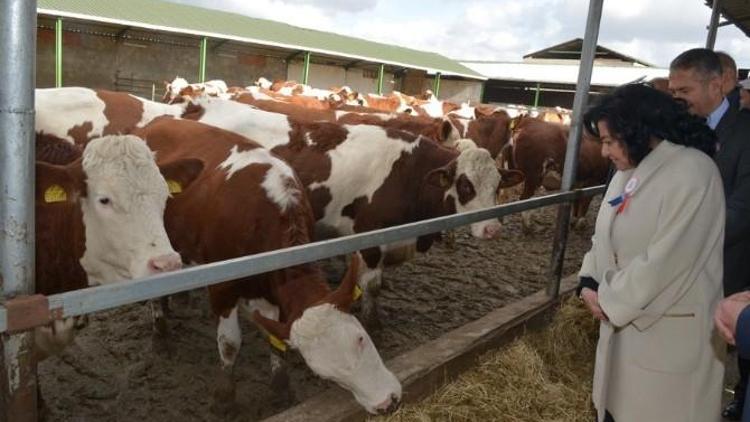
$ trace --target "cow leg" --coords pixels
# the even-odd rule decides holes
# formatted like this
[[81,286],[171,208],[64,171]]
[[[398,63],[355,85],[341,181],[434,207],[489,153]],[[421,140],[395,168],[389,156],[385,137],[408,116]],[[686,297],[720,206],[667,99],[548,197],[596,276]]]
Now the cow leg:
[[295,402],[295,396],[290,384],[290,379],[288,373],[289,365],[285,357],[275,350],[272,350],[270,357],[271,377],[271,387],[274,397],[278,404],[289,405]]
[[[283,354],[277,349],[271,348],[270,360],[271,376],[271,388],[273,393],[273,397],[278,400],[278,404],[289,404],[293,403],[295,399],[293,390],[291,389],[288,371],[289,366]],[[251,299],[246,301],[242,309],[245,316],[252,322],[251,316],[256,309],[260,314],[266,318],[277,321],[279,320],[280,311],[278,307],[263,299]]]
[[34,341],[33,356],[36,361],[40,361],[45,359],[50,356],[62,353],[64,349],[74,342],[75,334],[75,324],[78,318],[72,317],[61,320],[55,320],[46,326],[38,327],[34,330]]
[[360,274],[358,283],[363,292],[362,296],[361,315],[363,325],[367,328],[376,330],[382,327],[377,302],[377,296],[379,295],[382,279],[382,254],[380,248],[371,248],[359,252],[366,265]]
[[169,327],[167,323],[166,315],[168,312],[167,297],[163,297],[158,300],[150,300],[149,303],[152,319],[152,345],[153,351],[157,354],[169,356],[173,351],[168,338],[169,336]]
[[585,217],[587,211],[591,203],[592,197],[586,197],[578,200],[573,203],[572,212],[573,213],[571,221],[573,228],[577,231],[581,231],[585,230],[586,226],[586,222]]
[[214,392],[214,402],[211,408],[212,412],[224,416],[232,414],[237,412],[237,405],[235,399],[235,382],[233,378],[233,369],[242,341],[239,323],[237,306],[235,305],[229,314],[226,318],[220,315],[217,330],[217,339],[221,369],[218,377],[216,390]]
[[[539,182],[538,178],[534,177],[530,178],[528,176],[524,182],[524,190],[520,196],[519,200],[524,200],[532,197],[539,186]],[[531,210],[521,212],[522,222],[522,230],[524,234],[529,234],[533,233],[532,210]]]

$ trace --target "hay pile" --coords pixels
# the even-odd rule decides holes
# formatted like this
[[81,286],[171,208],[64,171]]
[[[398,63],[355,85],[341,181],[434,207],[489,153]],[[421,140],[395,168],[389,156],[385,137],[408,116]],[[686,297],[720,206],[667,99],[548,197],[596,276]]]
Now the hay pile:
[[527,334],[500,350],[491,352],[481,357],[477,366],[420,403],[403,407],[390,417],[374,419],[381,422],[410,421],[535,421],[593,421],[590,402],[591,382],[598,327],[598,323],[574,297],[564,303],[554,317],[549,326],[538,332]]

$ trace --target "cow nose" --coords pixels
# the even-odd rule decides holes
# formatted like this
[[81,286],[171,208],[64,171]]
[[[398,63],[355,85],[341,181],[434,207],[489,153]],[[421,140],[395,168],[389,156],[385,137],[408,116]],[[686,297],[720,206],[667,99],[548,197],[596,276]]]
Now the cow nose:
[[484,228],[484,237],[487,239],[493,239],[497,237],[499,235],[501,227],[500,225],[489,225]]
[[390,397],[383,402],[376,406],[376,410],[378,414],[383,415],[392,413],[399,407],[400,403],[399,397],[395,394],[391,394]]
[[154,257],[148,260],[148,268],[150,273],[153,274],[164,272],[172,271],[180,269],[182,266],[180,255],[176,253],[170,253]]

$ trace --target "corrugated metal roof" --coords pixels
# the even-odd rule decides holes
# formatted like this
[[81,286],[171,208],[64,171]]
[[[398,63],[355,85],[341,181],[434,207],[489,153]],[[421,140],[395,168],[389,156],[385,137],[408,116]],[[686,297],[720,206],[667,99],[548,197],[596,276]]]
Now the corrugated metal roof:
[[[579,65],[553,64],[541,64],[510,62],[474,62],[464,61],[462,64],[491,79],[515,81],[548,83],[577,84]],[[594,66],[591,82],[592,85],[607,86],[616,86],[643,78],[647,80],[656,77],[668,77],[668,69],[662,68],[623,66]]]
[[[720,4],[720,9],[721,13],[727,21],[735,25],[747,35],[750,37],[750,1],[746,0],[722,0]],[[704,0],[704,2],[709,8],[713,7],[713,0]]]
[[38,0],[38,14],[56,16],[178,33],[244,42],[312,52],[422,70],[429,72],[481,80],[485,78],[459,63],[439,54],[410,49],[327,32],[301,28],[278,22],[248,17],[243,15],[156,0]]
[[[573,59],[580,60],[582,55],[583,43],[583,38],[574,38],[574,39],[527,54],[522,57],[525,59],[529,58],[550,59]],[[600,45],[596,45],[595,59],[616,59],[625,62],[629,62],[645,66],[653,67],[653,65],[647,62]]]

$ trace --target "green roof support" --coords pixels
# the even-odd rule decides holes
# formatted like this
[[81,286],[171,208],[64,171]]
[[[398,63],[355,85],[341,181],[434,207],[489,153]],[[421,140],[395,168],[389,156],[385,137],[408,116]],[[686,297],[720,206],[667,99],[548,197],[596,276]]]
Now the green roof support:
[[533,106],[536,107],[537,107],[539,103],[540,93],[540,83],[537,83],[536,85],[534,102]]
[[308,50],[308,52],[305,52],[304,61],[301,80],[302,79],[301,83],[305,85],[309,84],[308,83],[309,75],[310,60],[311,54]]
[[207,44],[207,38],[203,37],[201,41],[200,48],[200,58],[199,69],[198,82],[201,83],[205,82],[206,70],[206,66]]
[[435,75],[433,82],[433,93],[436,98],[438,98],[439,94],[440,86],[441,73],[439,72],[438,71]]
[[480,103],[484,103],[484,98],[487,81],[483,81],[481,84],[479,100]]
[[384,64],[380,64],[379,69],[377,87],[377,93],[378,95],[382,95],[383,91],[384,73]]
[[55,87],[62,87],[62,18],[57,17],[55,25]]

